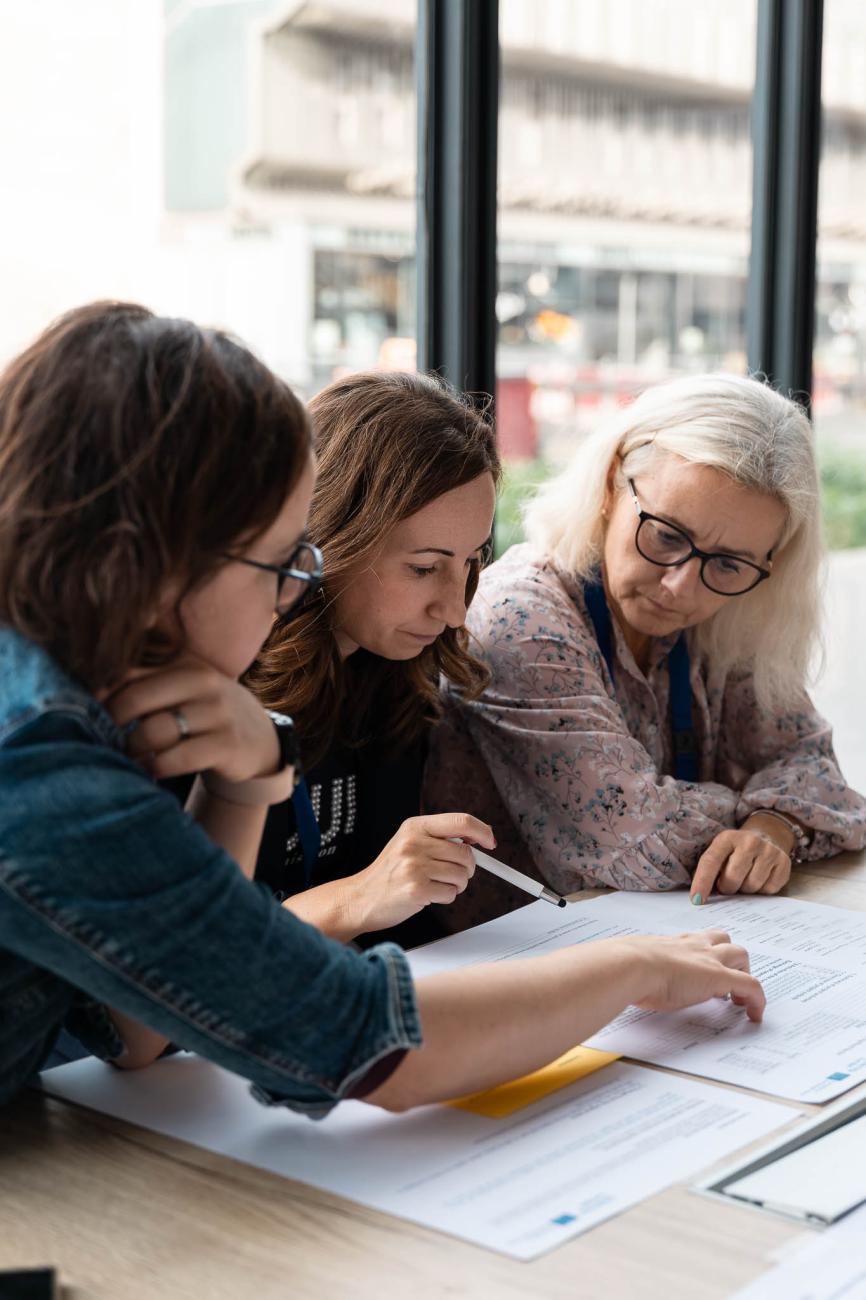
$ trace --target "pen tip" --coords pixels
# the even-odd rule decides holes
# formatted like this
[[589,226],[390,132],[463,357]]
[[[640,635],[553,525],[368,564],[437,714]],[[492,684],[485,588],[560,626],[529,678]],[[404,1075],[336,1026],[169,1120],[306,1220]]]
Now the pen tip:
[[558,902],[558,907],[562,908],[566,906],[566,899],[564,898],[560,898]]

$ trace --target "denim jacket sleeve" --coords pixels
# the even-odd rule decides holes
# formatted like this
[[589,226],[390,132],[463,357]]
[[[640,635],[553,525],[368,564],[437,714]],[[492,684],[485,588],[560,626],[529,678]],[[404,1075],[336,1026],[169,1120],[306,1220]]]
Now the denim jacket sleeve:
[[0,755],[0,946],[55,974],[90,997],[132,1015],[182,1045],[251,1080],[259,1100],[284,1104],[312,1116],[323,1116],[375,1062],[398,1049],[420,1046],[421,1037],[411,974],[401,949],[385,943],[362,954],[335,942],[274,903],[263,888],[247,881],[235,864],[176,803],[122,753],[95,741],[84,723],[70,714],[42,712],[5,739]]

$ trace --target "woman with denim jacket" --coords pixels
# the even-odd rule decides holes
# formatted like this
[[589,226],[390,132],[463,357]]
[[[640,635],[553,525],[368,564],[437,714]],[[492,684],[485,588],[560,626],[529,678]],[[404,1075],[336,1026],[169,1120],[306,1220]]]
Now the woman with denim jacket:
[[[444,974],[414,984],[401,949],[387,943],[361,954],[307,925],[250,880],[268,806],[285,798],[294,781],[293,758],[256,699],[238,681],[269,633],[275,608],[282,615],[315,583],[318,557],[303,535],[315,472],[305,412],[286,386],[231,338],[127,304],[103,303],[69,312],[0,375],[0,1100],[9,1099],[40,1068],[61,1026],[72,1027],[100,1056],[131,1068],[152,1058],[154,1044],[167,1039],[251,1080],[259,1097],[318,1117],[349,1095],[395,1110],[483,1088],[538,1067],[590,1034],[630,1003],[666,1010],[729,994],[759,1020],[765,1000],[744,952],[718,930],[674,939],[626,938],[575,947],[539,958]],[[456,813],[450,828],[457,837],[493,847],[488,826]],[[198,772],[184,812],[156,779]]]

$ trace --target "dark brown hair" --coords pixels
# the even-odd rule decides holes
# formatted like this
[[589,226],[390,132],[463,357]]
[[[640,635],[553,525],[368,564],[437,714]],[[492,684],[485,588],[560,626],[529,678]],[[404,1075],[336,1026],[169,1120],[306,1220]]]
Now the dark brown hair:
[[[325,585],[317,598],[286,626],[275,628],[247,679],[265,705],[291,714],[300,730],[305,762],[312,767],[337,743],[356,746],[376,741],[398,750],[416,738],[437,714],[439,678],[442,673],[470,698],[480,693],[488,677],[482,665],[469,654],[466,629],[448,629],[416,658],[400,662],[384,660],[361,649],[341,661],[330,615],[333,595],[350,576],[374,562],[393,527],[445,493],[489,472],[497,482],[500,472],[494,430],[485,414],[432,375],[396,372],[357,374],[328,386],[309,403],[320,470],[311,506],[308,535],[325,553]],[[467,583],[467,604],[476,590],[479,566],[473,563]]]
[[220,565],[222,553],[270,527],[302,472],[310,445],[309,425],[302,405],[286,386],[240,344],[221,332],[201,329],[189,321],[161,318],[138,305],[102,301],[71,311],[54,323],[0,375],[0,619],[44,647],[69,671],[93,689],[115,684],[136,663],[165,661],[181,647],[147,631],[169,582],[184,594]]

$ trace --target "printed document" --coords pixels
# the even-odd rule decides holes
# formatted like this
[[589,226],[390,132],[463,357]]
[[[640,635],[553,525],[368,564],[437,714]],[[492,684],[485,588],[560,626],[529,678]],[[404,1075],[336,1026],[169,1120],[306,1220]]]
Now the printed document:
[[735,1294],[732,1300],[866,1300],[866,1255],[862,1248],[835,1248],[822,1244],[822,1248],[802,1259],[797,1254],[792,1261],[775,1267]]
[[720,999],[668,1015],[631,1008],[586,1042],[586,1046],[798,1101],[823,1103],[866,1079],[866,914],[787,898],[748,896],[713,899],[701,907],[692,906],[685,891],[658,894],[616,893],[572,904],[560,912],[541,901],[408,954],[415,976],[477,963],[536,955],[574,943],[640,933],[671,934],[710,928],[723,929],[749,951],[753,972],[762,980],[769,1002],[761,1025],[750,1023],[742,1009]]
[[782,1262],[736,1293],[730,1300],[866,1300],[866,1207],[852,1212],[837,1224],[823,1231],[811,1241],[790,1253],[786,1252]]
[[345,1197],[359,1203],[522,1259],[532,1258],[797,1118],[789,1107],[654,1071],[615,1062],[501,1119],[445,1105],[428,1106],[397,1116],[356,1101],[342,1102],[324,1121],[312,1121],[282,1108],[264,1108],[250,1096],[246,1082],[195,1056],[183,1054],[160,1061],[142,1072],[122,1072],[92,1058],[47,1071],[41,1078],[48,1093]]

